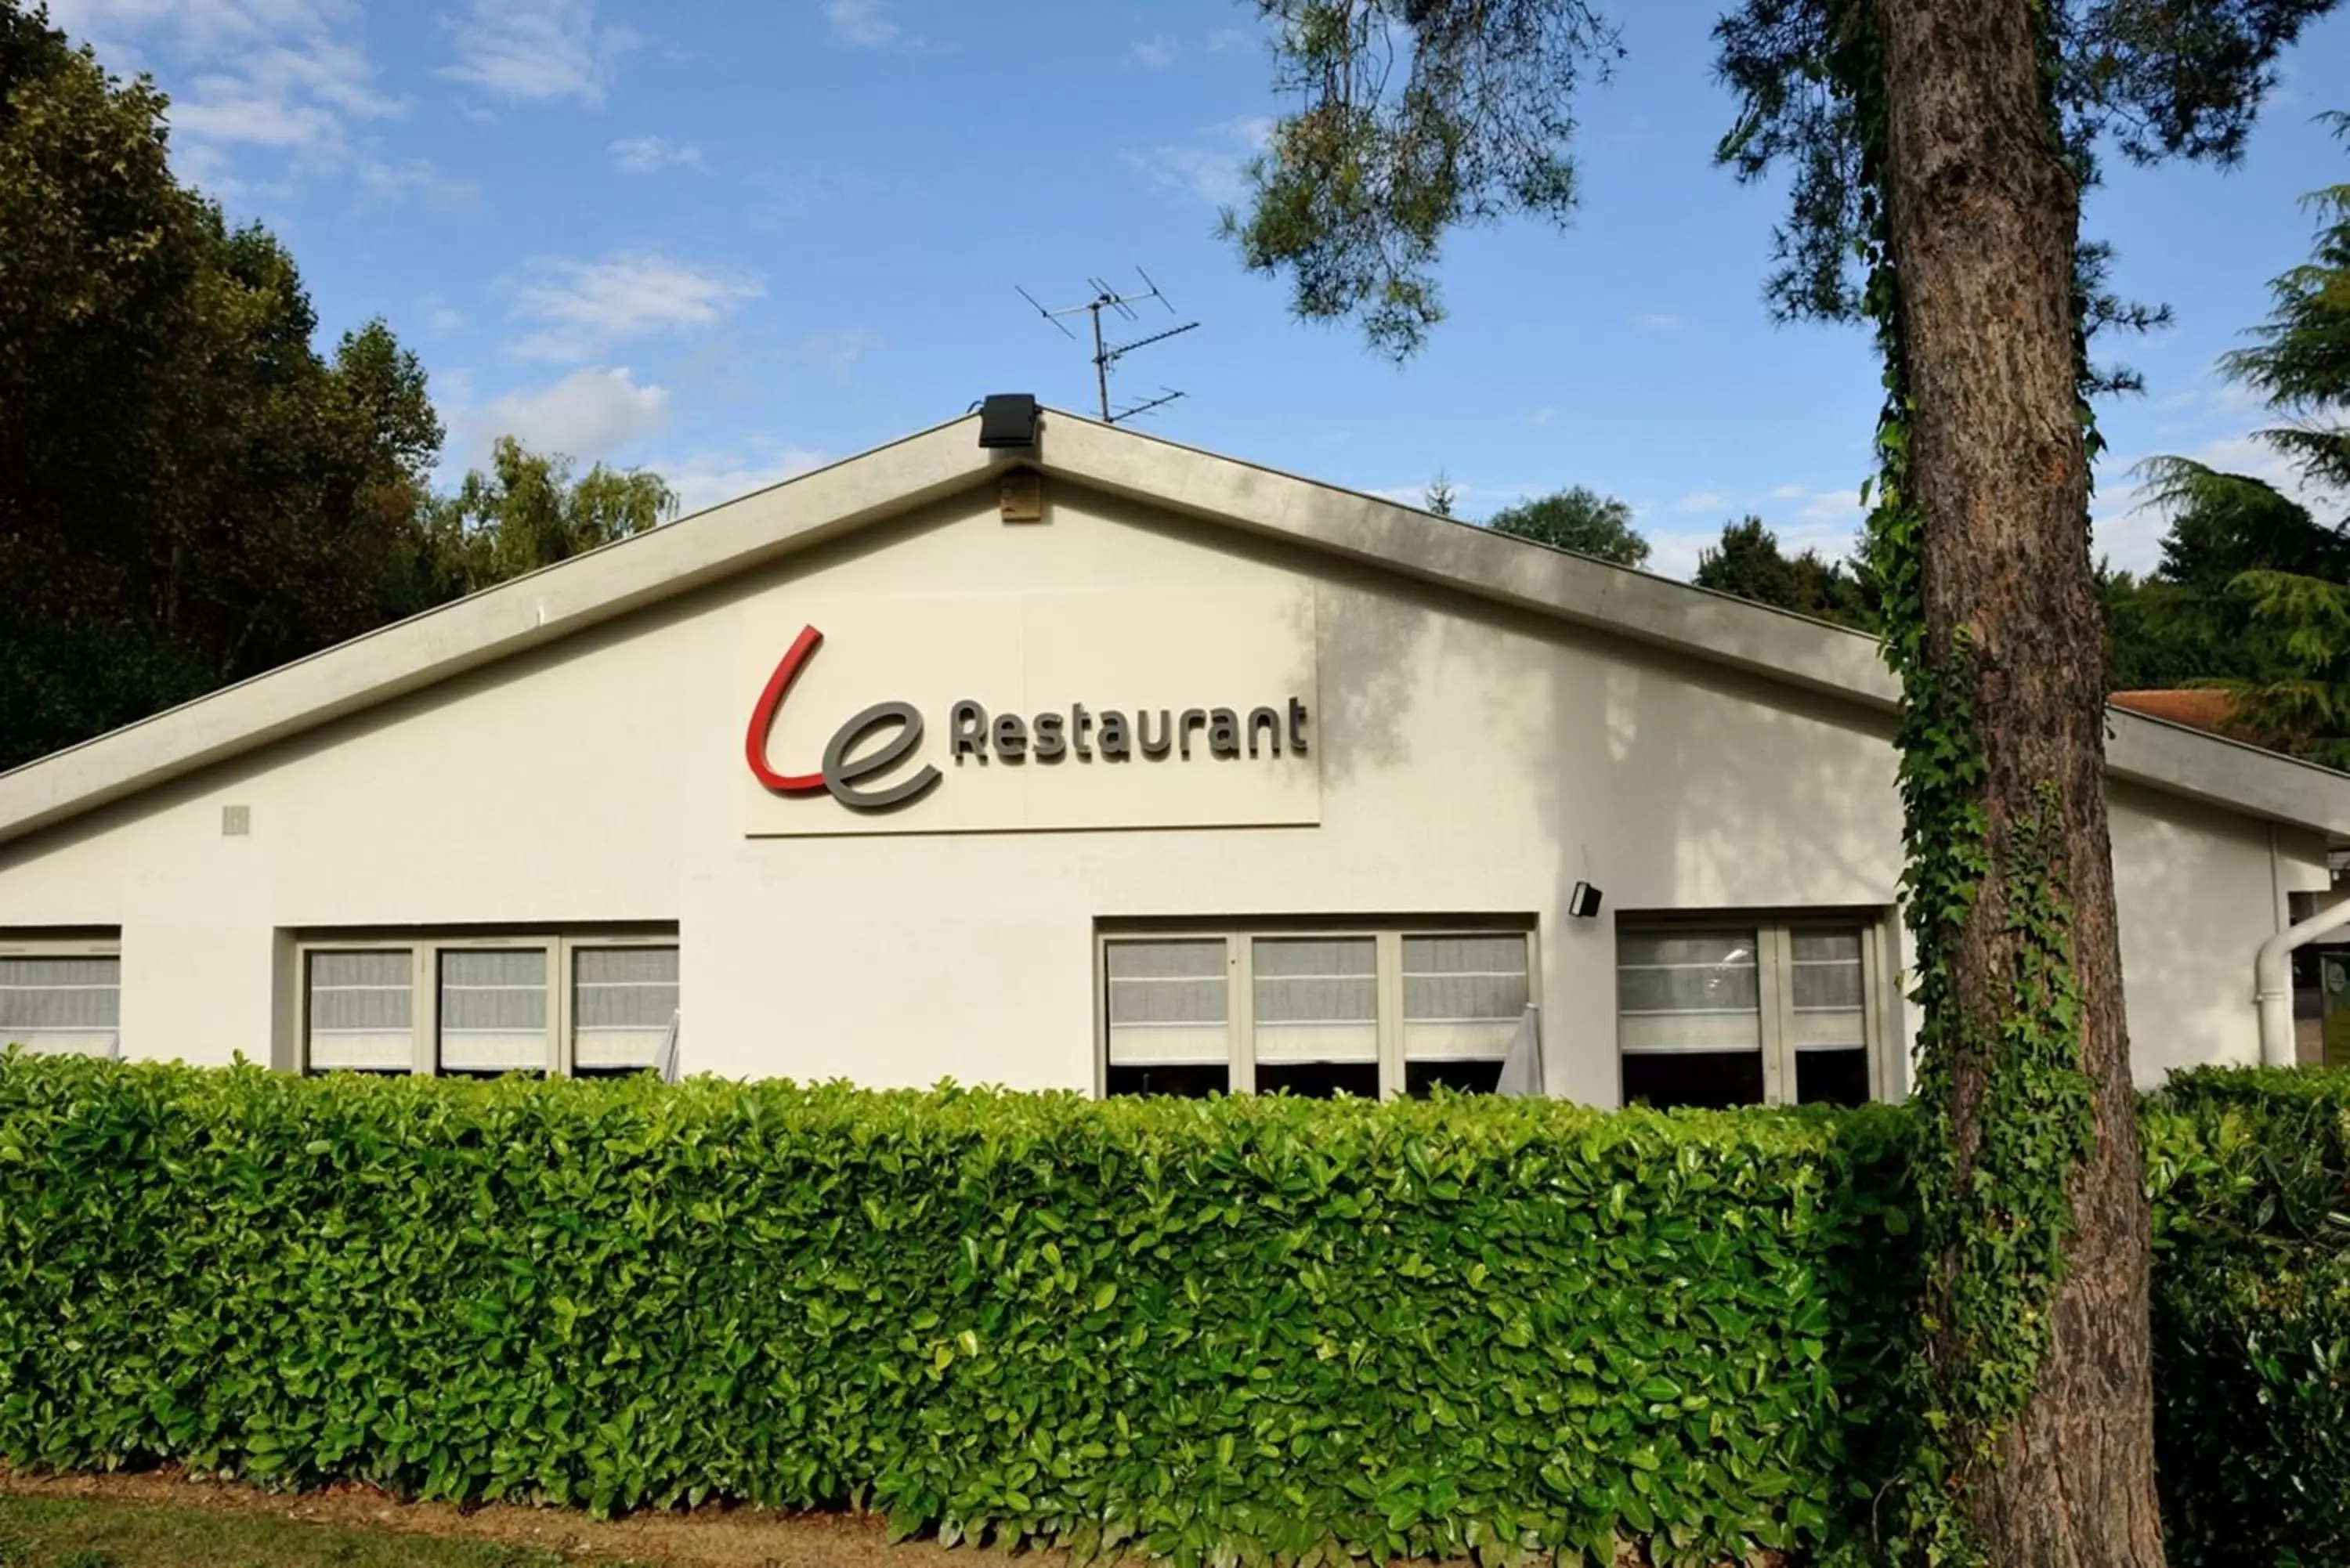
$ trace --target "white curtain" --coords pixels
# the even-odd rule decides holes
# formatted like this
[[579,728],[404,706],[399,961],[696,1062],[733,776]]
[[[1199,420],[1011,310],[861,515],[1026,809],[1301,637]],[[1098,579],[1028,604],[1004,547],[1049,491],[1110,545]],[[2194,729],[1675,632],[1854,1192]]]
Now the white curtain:
[[575,1067],[583,1070],[643,1069],[652,1066],[679,1007],[679,950],[674,947],[574,948],[573,1041]]
[[409,949],[357,951],[314,951],[308,957],[308,1064],[315,1070],[411,1071],[416,1064],[413,1022],[413,955]]
[[16,1044],[35,1054],[88,1055],[111,1059],[119,1053],[120,960],[116,955],[0,958],[0,1047]]
[[1619,931],[1617,949],[1617,995],[1620,1048],[1627,1053],[1761,1051],[1762,1038],[1756,932],[1742,930],[1650,932]]
[[1114,1066],[1223,1064],[1230,1060],[1228,952],[1226,941],[1220,938],[1112,941],[1105,950],[1109,1060]]
[[1519,1035],[1530,999],[1526,938],[1513,935],[1406,935],[1402,940],[1404,1054],[1408,1061],[1500,1060],[1507,1056]]
[[1862,1049],[1866,1046],[1862,936],[1858,930],[1798,930],[1791,933],[1792,997],[1794,1044],[1798,1051]]
[[1335,938],[1260,938],[1254,940],[1253,956],[1255,1055],[1261,1064],[1366,1063],[1378,1061],[1378,983],[1375,938],[1367,936]]
[[544,949],[491,950],[451,950],[441,952],[439,1006],[440,1067],[452,1073],[548,1069],[547,954]]

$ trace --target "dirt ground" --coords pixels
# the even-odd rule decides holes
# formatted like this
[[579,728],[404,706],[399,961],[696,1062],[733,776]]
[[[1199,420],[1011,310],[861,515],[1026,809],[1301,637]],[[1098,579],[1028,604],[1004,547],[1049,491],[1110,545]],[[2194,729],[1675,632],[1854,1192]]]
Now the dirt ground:
[[[547,1554],[576,1563],[655,1568],[1075,1568],[1070,1553],[1047,1550],[1014,1552],[943,1546],[926,1539],[889,1545],[879,1515],[795,1514],[749,1507],[711,1506],[684,1512],[649,1512],[601,1522],[576,1510],[502,1504],[461,1508],[453,1504],[402,1501],[374,1489],[346,1483],[299,1495],[267,1492],[236,1483],[192,1480],[172,1469],[125,1474],[34,1474],[0,1467],[0,1496],[95,1501],[115,1506],[203,1510],[317,1524],[358,1532],[414,1534]],[[1389,1568],[1474,1568],[1469,1563],[1413,1560]],[[1620,1549],[1617,1568],[1637,1568],[1645,1559],[1628,1543]],[[1750,1568],[1773,1568],[1782,1560],[1768,1552]],[[1102,1568],[1147,1568],[1139,1562],[1126,1560]]]
[[576,1511],[505,1504],[463,1509],[445,1503],[403,1502],[374,1490],[347,1485],[300,1494],[270,1493],[231,1483],[192,1480],[174,1471],[107,1475],[35,1475],[0,1468],[0,1493],[260,1514],[359,1530],[404,1532],[476,1541],[594,1562],[623,1562],[668,1568],[977,1568],[1018,1563],[1026,1568],[1066,1568],[1067,1553],[1041,1551],[1017,1553],[942,1547],[929,1540],[887,1545],[884,1522],[877,1516],[788,1514],[751,1508],[706,1508],[687,1512],[647,1513],[603,1522]]

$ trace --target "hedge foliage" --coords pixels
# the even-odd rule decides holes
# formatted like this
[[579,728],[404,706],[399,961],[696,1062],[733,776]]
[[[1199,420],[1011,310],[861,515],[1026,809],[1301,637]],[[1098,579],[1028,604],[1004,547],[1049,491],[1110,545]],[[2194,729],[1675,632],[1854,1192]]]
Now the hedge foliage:
[[2153,1309],[2158,1436],[2167,1529],[2173,1563],[2320,1566],[2350,1563],[2350,1071],[2226,1070],[2181,1075],[2153,1103],[2147,1116],[2158,1248]]
[[351,1476],[429,1497],[545,1500],[612,1510],[733,1497],[791,1508],[862,1504],[946,1536],[1133,1547],[1194,1562],[1610,1546],[1618,1533],[1655,1538],[1659,1560],[1693,1563],[1834,1538],[1872,1382],[1855,1368],[1883,1338],[1864,1284],[1905,1219],[1886,1202],[1903,1115],[1601,1115],[1559,1103],[1089,1102],[1074,1096],[717,1084],[375,1080],[13,1059],[0,1072],[0,1451],[16,1463],[90,1469],[167,1459],[287,1486]]
[[[785,1507],[872,1506],[900,1529],[1222,1562],[1611,1551],[1635,1537],[1656,1563],[1863,1558],[1872,1501],[1902,1437],[1891,1394],[1916,1282],[1906,1110],[1602,1114],[1555,1102],[1087,1101],[1075,1096],[746,1085],[331,1078],[0,1058],[0,1455],[16,1464],[86,1469],[167,1460],[286,1487],[350,1476],[416,1495],[640,1508],[728,1497]],[[2148,1106],[2149,1182],[2158,1198],[2157,1376],[2173,1563],[2350,1563],[2349,1075],[2197,1075]]]

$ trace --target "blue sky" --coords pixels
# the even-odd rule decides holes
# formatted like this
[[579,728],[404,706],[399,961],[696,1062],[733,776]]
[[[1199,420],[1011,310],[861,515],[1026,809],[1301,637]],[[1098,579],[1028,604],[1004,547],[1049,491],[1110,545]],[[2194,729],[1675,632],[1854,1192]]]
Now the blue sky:
[[[1035,317],[1013,286],[1061,304],[1144,265],[1201,329],[1128,361],[1122,390],[1188,392],[1143,428],[1263,463],[1412,500],[1441,469],[1471,514],[1573,483],[1632,502],[1660,570],[1685,575],[1727,518],[1754,510],[1791,541],[1841,550],[1856,523],[1878,375],[1856,330],[1771,326],[1759,297],[1779,192],[1741,187],[1709,161],[1731,106],[1710,75],[1711,5],[1623,5],[1630,58],[1582,104],[1585,203],[1569,231],[1516,222],[1455,239],[1441,275],[1452,317],[1401,370],[1366,352],[1354,330],[1294,322],[1279,282],[1245,275],[1212,227],[1276,102],[1253,6],[1236,0],[950,5],[946,0],[52,0],[53,16],[118,70],[146,69],[172,95],[174,161],[240,217],[266,222],[295,251],[329,335],[380,314],[427,363],[458,472],[504,430],[585,459],[656,467],[700,506],[953,416],[986,391],[1024,389],[1079,410],[1092,398],[1087,355]],[[2099,544],[2122,565],[2147,565],[2161,520],[2136,507],[2126,466],[2148,453],[2182,452],[2281,478],[2278,464],[2247,438],[2261,411],[2214,377],[2212,360],[2265,312],[2267,280],[2307,254],[2303,191],[2350,177],[2350,158],[2311,118],[2349,103],[2350,16],[2312,29],[2240,169],[2115,170],[2090,203],[2089,232],[2119,246],[2119,286],[2177,312],[2173,328],[2119,348],[2149,389],[2102,410],[2113,454],[2100,473]]]

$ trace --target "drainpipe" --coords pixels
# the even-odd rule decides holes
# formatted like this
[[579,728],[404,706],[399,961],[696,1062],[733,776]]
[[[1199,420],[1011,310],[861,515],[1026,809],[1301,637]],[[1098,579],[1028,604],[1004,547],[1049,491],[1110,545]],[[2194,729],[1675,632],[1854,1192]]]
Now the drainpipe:
[[2350,924],[2350,898],[2345,898],[2266,940],[2259,950],[2255,964],[2262,1064],[2268,1066],[2292,1066],[2296,1060],[2292,1004],[2291,955],[2297,948]]

